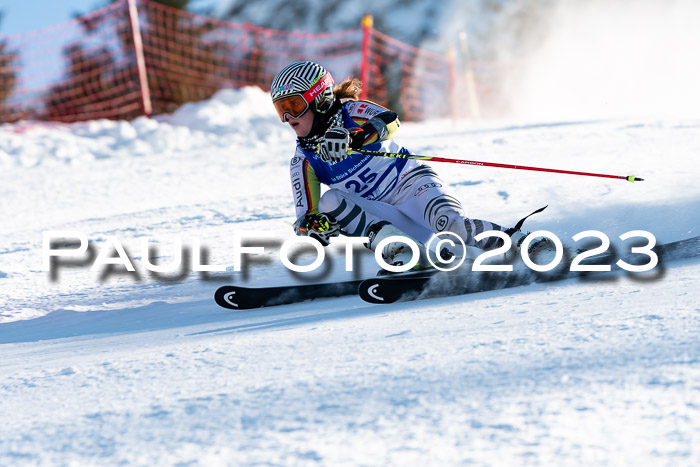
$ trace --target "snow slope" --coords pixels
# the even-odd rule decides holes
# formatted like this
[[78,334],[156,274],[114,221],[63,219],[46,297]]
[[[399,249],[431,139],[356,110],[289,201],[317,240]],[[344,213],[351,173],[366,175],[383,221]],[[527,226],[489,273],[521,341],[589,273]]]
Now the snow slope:
[[[71,125],[16,124],[0,126],[0,404],[0,465],[70,464],[205,465],[274,464],[610,464],[696,465],[700,460],[700,312],[698,286],[699,261],[692,259],[672,264],[643,279],[619,275],[605,282],[568,281],[444,299],[373,307],[352,296],[240,313],[217,308],[211,296],[223,282],[263,285],[295,281],[280,263],[275,245],[266,247],[265,262],[251,264],[247,281],[232,269],[232,236],[237,232],[258,231],[282,240],[290,237],[294,218],[287,169],[295,138],[276,118],[263,91],[252,89],[222,91],[209,101],[185,106],[174,115],[128,122],[96,121]],[[694,180],[700,148],[700,119],[638,119],[476,124],[444,121],[402,125],[400,141],[416,152],[480,160],[644,177],[643,183],[478,167],[434,165],[474,217],[510,224],[545,203],[550,208],[527,221],[527,229],[548,229],[564,240],[584,230],[600,230],[614,240],[628,230],[648,230],[662,243],[698,236],[700,190]],[[42,269],[42,232],[49,230],[81,230],[99,249],[110,235],[118,238],[134,261],[138,275],[91,270],[88,266],[59,268],[55,281]],[[144,269],[140,242],[149,236],[163,261],[170,261],[178,237],[190,246],[195,237],[210,251],[209,262],[227,267],[207,281],[187,269],[182,276],[156,279]],[[376,266],[365,256],[360,275],[373,276]],[[348,277],[336,260],[327,277]]]

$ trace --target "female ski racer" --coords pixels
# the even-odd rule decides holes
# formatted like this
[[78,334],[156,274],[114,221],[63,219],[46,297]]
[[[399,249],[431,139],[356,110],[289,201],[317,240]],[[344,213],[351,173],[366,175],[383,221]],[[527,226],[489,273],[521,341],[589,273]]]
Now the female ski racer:
[[[515,229],[506,229],[492,222],[467,217],[460,202],[450,192],[447,186],[430,167],[414,160],[366,155],[351,151],[362,148],[377,151],[406,154],[411,153],[394,139],[400,124],[396,113],[372,102],[358,100],[362,84],[359,80],[349,79],[336,86],[330,73],[319,64],[308,60],[289,64],[277,74],[271,85],[272,102],[282,122],[287,122],[297,135],[297,145],[290,169],[297,219],[294,225],[295,234],[314,237],[325,246],[332,237],[340,235],[369,237],[369,249],[374,250],[383,239],[396,235],[410,237],[422,248],[421,258],[414,269],[429,268],[424,246],[435,233],[448,232],[456,234],[469,246],[487,250],[500,246],[502,239],[489,237],[478,242],[473,238],[485,230],[506,231],[517,245],[525,235]],[[413,256],[410,246],[402,242],[391,242],[383,248],[382,257],[391,266],[407,264]],[[321,182],[330,188],[321,196]]]

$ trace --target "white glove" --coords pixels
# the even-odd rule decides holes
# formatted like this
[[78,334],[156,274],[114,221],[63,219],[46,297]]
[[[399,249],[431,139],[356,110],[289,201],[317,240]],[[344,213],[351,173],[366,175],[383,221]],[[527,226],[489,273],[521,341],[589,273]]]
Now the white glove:
[[350,144],[350,134],[348,130],[342,127],[338,127],[327,130],[322,141],[319,145],[319,153],[323,161],[330,163],[337,163],[347,158],[347,151]]

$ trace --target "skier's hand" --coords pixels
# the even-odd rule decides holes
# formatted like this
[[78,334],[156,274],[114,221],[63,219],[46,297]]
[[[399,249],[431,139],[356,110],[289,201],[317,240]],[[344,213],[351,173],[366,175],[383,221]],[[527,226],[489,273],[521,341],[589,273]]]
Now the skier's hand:
[[319,145],[319,153],[323,161],[330,163],[337,163],[347,158],[347,151],[350,146],[350,132],[346,129],[342,127],[328,129]]
[[324,213],[318,213],[316,214],[308,214],[300,217],[294,224],[294,229],[297,235],[302,236],[308,236],[313,238],[320,242],[324,247],[329,245],[331,237],[335,237],[340,235],[340,227],[336,220],[331,215]]

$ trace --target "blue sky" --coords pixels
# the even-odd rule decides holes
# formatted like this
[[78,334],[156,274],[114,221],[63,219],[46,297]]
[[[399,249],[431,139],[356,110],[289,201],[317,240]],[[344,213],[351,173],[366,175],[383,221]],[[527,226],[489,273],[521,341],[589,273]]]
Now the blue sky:
[[[74,13],[78,12],[83,13],[91,11],[104,4],[104,0],[0,0],[0,11],[3,15],[0,25],[0,33],[10,34],[31,31],[63,22],[72,18]],[[191,2],[197,7],[226,4],[228,0],[198,0]]]

